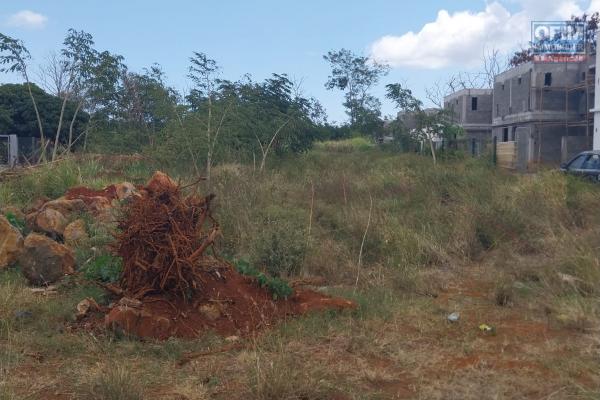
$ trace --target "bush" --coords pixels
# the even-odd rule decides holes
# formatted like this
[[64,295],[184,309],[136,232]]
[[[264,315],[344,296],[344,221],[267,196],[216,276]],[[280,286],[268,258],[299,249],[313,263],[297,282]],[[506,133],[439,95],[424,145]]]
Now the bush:
[[101,255],[93,259],[83,270],[84,275],[86,279],[109,283],[118,281],[122,273],[123,267],[121,258],[105,254],[106,255]]
[[306,250],[306,238],[304,230],[301,226],[308,223],[308,218],[303,222],[301,213],[275,206],[267,208],[254,243],[253,263],[264,267],[269,274],[275,277],[295,275],[299,272],[302,266]]
[[250,263],[244,260],[237,260],[234,264],[237,270],[240,274],[256,278],[259,285],[269,290],[275,300],[281,298],[285,299],[293,294],[293,289],[288,284],[288,283],[278,278],[274,278],[266,275],[251,266]]
[[374,143],[367,138],[361,136],[348,139],[333,141],[328,141],[320,142],[315,145],[315,148],[331,152],[335,152],[348,153],[359,151],[366,151],[375,147]]

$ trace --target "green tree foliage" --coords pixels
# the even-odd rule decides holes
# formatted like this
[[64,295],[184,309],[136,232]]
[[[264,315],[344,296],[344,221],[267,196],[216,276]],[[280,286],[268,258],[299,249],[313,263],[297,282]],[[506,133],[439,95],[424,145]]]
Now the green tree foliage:
[[369,93],[373,86],[377,84],[380,78],[388,73],[389,67],[372,61],[366,57],[357,55],[345,48],[338,51],[330,51],[322,57],[331,65],[331,73],[325,85],[328,90],[338,89],[345,92],[345,98],[344,105],[350,118],[350,125],[364,133],[372,133],[372,128],[380,129],[381,126],[374,127],[374,121],[380,121],[380,110],[381,106],[380,101]]
[[[36,120],[34,108],[29,96],[29,90],[26,84],[5,84],[0,86],[0,134],[15,134],[20,137],[39,137],[39,131]],[[31,91],[35,97],[42,120],[43,130],[47,132],[53,132],[58,125],[62,103],[60,98],[48,94],[34,84],[31,84]],[[64,114],[66,119],[71,119],[75,114],[76,104],[67,101]],[[86,123],[88,118],[87,113],[79,113],[75,121],[75,125],[77,129],[82,129]],[[53,135],[48,138],[53,140]]]
[[[303,96],[296,84],[286,74],[273,74],[262,82],[253,81],[248,75],[237,81],[222,80],[219,65],[202,52],[195,52],[190,60],[189,76],[194,88],[184,97],[167,85],[164,73],[158,63],[140,72],[129,71],[122,56],[97,49],[91,34],[69,28],[59,56],[49,58],[45,71],[50,85],[45,85],[56,97],[47,94],[29,81],[26,72],[30,56],[22,42],[5,36],[0,36],[0,64],[5,66],[0,71],[23,73],[34,107],[33,114],[38,116],[39,134],[50,132],[50,141],[57,143],[52,153],[53,159],[63,154],[58,148],[62,144],[67,152],[75,145],[101,152],[136,152],[149,151],[160,160],[194,166],[198,175],[210,176],[211,166],[216,162],[231,160],[255,163],[257,169],[264,170],[268,159],[275,155],[304,152],[317,138],[330,139],[349,137],[355,128],[329,126],[323,107],[316,99]],[[362,57],[364,70],[352,77],[350,84],[353,115],[365,131],[374,132],[381,128],[380,103],[366,92],[384,70],[382,66],[372,66]],[[24,136],[33,136],[35,118],[17,85],[2,88],[0,103],[0,128]]]
[[[63,57],[61,66],[68,77],[63,93],[59,93],[63,100],[56,130],[55,142],[59,141],[61,137],[61,131],[63,124],[65,109],[68,101],[79,93],[81,93],[92,73],[92,69],[96,59],[96,52],[93,48],[94,43],[91,35],[83,31],[77,31],[70,28],[64,42],[64,47],[61,53]],[[68,148],[70,149],[73,143],[73,126],[81,105],[78,105],[71,121],[69,132]],[[52,155],[52,161],[56,159],[59,146],[55,144]]]
[[[293,83],[286,74],[275,74],[261,82],[254,82],[248,75],[236,82],[214,78],[209,95],[205,85],[196,87],[186,98],[188,106],[182,110],[177,120],[171,122],[165,130],[161,143],[156,150],[158,155],[165,159],[174,159],[176,154],[180,162],[196,165],[198,170],[202,170],[202,165],[206,163],[210,140],[212,141],[212,161],[236,160],[255,163],[257,169],[264,168],[268,154],[298,153],[309,149],[315,139],[328,136],[328,130],[321,105],[315,100],[303,97],[295,92]],[[210,119],[211,133],[210,138],[207,133]]]
[[[14,39],[6,35],[0,33],[0,66],[0,72],[20,73],[26,83],[29,95],[35,114],[42,146],[45,150],[45,137],[41,118],[33,92],[28,73],[28,63],[31,59],[31,55],[21,40]],[[45,159],[45,151],[42,151],[41,159]]]
[[397,108],[404,113],[406,118],[411,118],[414,122],[414,126],[403,131],[413,138],[420,141],[425,141],[429,143],[434,165],[437,163],[434,143],[434,139],[453,139],[462,134],[462,129],[452,122],[450,110],[440,109],[434,109],[424,110],[422,102],[415,97],[410,89],[404,88],[401,84],[396,83],[386,85],[386,97],[394,102]]

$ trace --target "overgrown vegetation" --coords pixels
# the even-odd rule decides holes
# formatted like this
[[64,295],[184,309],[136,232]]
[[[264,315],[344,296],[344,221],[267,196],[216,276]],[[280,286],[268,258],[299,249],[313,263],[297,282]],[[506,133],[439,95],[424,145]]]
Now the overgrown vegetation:
[[[274,157],[270,168],[260,173],[250,164],[221,164],[214,166],[211,189],[216,195],[215,212],[223,233],[218,251],[235,260],[238,271],[256,277],[278,298],[292,295],[285,278],[323,277],[329,293],[353,298],[360,306],[355,312],[317,314],[283,323],[260,337],[243,341],[242,349],[208,356],[181,370],[172,363],[186,351],[213,349],[230,344],[209,335],[194,341],[141,342],[67,330],[78,301],[89,296],[108,304],[100,286],[65,280],[54,298],[31,294],[16,269],[0,273],[0,300],[2,381],[7,393],[17,396],[32,392],[18,375],[19,368],[32,368],[29,354],[41,354],[49,362],[68,362],[71,369],[56,371],[62,389],[77,398],[109,398],[124,389],[126,396],[176,398],[178,392],[190,398],[230,398],[234,387],[240,398],[321,398],[342,393],[349,398],[389,398],[404,392],[405,397],[446,398],[479,398],[482,389],[509,398],[522,398],[523,392],[537,386],[539,395],[561,389],[576,396],[594,398],[596,360],[591,339],[600,322],[600,303],[598,266],[599,186],[546,169],[533,176],[514,175],[497,170],[484,159],[441,157],[435,170],[427,157],[384,151],[359,139],[337,144],[320,144],[306,154]],[[81,184],[98,188],[119,180],[145,181],[157,166],[147,161],[105,156],[64,160],[51,167],[39,167],[24,178],[2,182],[0,193],[2,204],[24,207],[38,196],[58,197],[70,185]],[[87,278],[109,282],[118,275],[118,261],[107,255],[105,248],[112,238],[90,226],[90,247],[79,248],[78,267]],[[120,365],[136,365],[120,389],[121,373],[106,374],[117,358]],[[173,166],[170,171],[185,184],[196,179]],[[553,374],[555,381],[549,386],[539,387],[539,374]],[[493,326],[497,336],[486,336],[476,328],[483,323]],[[462,312],[459,324],[448,324],[445,317],[452,311]],[[528,370],[527,374],[503,367],[512,363]],[[367,231],[370,197],[373,201],[370,226]],[[494,373],[494,385],[483,386]],[[141,392],[135,381],[146,382]],[[75,379],[84,372],[90,379]],[[362,246],[362,265],[357,268]]]

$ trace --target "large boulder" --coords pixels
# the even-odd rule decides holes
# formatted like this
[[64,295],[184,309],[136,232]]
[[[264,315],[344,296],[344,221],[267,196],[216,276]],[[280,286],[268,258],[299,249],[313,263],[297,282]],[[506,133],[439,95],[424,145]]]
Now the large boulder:
[[116,190],[116,195],[118,199],[122,201],[123,200],[127,199],[132,196],[138,192],[136,188],[132,183],[127,182],[123,182],[119,184],[115,184],[114,186]]
[[50,199],[44,196],[43,197],[35,199],[30,205],[23,210],[26,215],[29,214],[38,212]]
[[15,263],[22,251],[23,247],[23,238],[19,230],[12,226],[8,220],[3,216],[0,215],[0,270]]
[[64,230],[63,238],[65,243],[70,246],[75,246],[86,242],[89,238],[86,229],[86,224],[84,220],[78,219],[68,224]]
[[43,205],[42,210],[51,209],[60,212],[63,216],[68,217],[75,213],[81,213],[86,211],[86,204],[83,200],[79,199],[70,199],[60,198],[55,200],[49,201]]
[[40,285],[55,282],[65,275],[74,273],[75,261],[74,255],[71,249],[50,239],[43,235],[32,233],[26,237],[24,244],[24,248],[18,260],[23,274],[31,284]]
[[170,319],[160,314],[155,313],[141,305],[140,306],[124,304],[121,300],[105,317],[105,324],[107,328],[119,333],[141,338],[149,338],[166,339],[173,335],[173,325]]
[[53,235],[63,235],[66,225],[67,227],[68,222],[64,215],[58,211],[54,209],[50,208],[44,208],[43,210],[36,214],[35,219],[34,226],[34,230],[47,233]]

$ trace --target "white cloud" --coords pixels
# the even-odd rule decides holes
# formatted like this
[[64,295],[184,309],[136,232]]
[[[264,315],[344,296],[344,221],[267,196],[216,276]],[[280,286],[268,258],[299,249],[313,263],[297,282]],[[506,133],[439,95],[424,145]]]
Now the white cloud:
[[13,27],[21,28],[34,29],[39,29],[44,28],[48,19],[47,17],[41,14],[28,10],[22,10],[10,16],[6,21],[6,25]]
[[530,21],[549,19],[569,19],[571,15],[579,15],[586,11],[600,11],[600,0],[590,0],[587,8],[581,8],[581,0],[518,0],[521,10],[511,13],[504,5],[497,1],[489,2],[483,11],[461,11],[450,14],[447,10],[440,10],[435,21],[426,24],[416,33],[411,31],[399,36],[389,35],[380,38],[371,45],[371,57],[380,62],[386,62],[395,67],[409,67],[437,69],[456,65],[469,67],[479,64],[485,50],[493,48],[505,52],[526,45],[530,37]]

